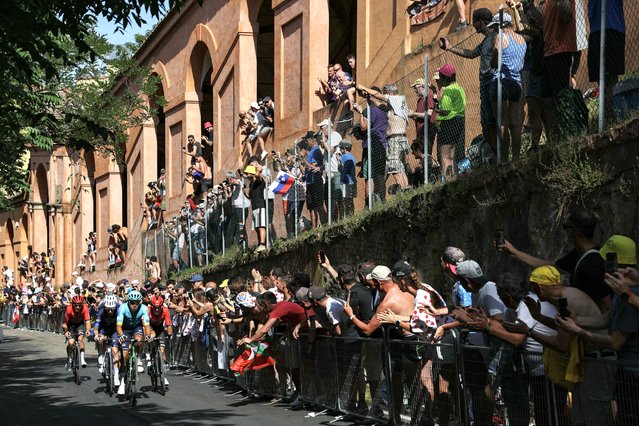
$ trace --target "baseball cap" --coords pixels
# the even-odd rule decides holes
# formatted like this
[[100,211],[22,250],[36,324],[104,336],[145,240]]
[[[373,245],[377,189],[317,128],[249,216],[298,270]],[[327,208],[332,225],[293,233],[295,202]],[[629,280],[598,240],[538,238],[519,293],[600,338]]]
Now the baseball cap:
[[339,147],[342,148],[351,149],[352,147],[352,143],[348,140],[344,139],[339,142]]
[[[499,12],[492,17],[491,22],[486,26],[490,27],[497,26],[499,25]],[[503,14],[503,23],[504,25],[508,25],[512,24],[512,18],[510,14],[505,12]]]
[[318,127],[329,126],[331,124],[331,120],[328,118],[327,118],[318,123],[317,124]]
[[77,286],[82,286],[84,282],[83,278],[79,277],[77,277],[75,281]]
[[450,246],[446,247],[442,256],[442,260],[449,265],[450,270],[453,274],[457,274],[457,265],[461,262],[465,260],[465,256],[464,252],[460,249],[456,247]]
[[193,282],[204,281],[204,279],[202,275],[198,274],[193,274],[190,280],[190,282]]
[[308,299],[317,301],[320,300],[324,299],[326,297],[326,293],[324,289],[322,287],[318,286],[311,286],[308,290],[308,291],[307,295]]
[[141,284],[139,283],[141,282],[137,279],[134,279],[129,283],[133,286]]
[[253,166],[250,165],[245,168],[244,173],[248,174],[252,174],[254,175],[256,174],[256,170],[254,166]]
[[422,78],[417,78],[411,85],[411,87],[415,87],[421,85],[421,86],[425,86],[425,80]]
[[77,276],[80,274],[76,271],[74,271],[70,274],[73,276]]
[[457,275],[469,279],[474,280],[478,278],[483,278],[483,272],[481,268],[478,263],[472,260],[466,260],[458,263],[457,268]]
[[436,80],[435,81],[440,79],[440,75],[438,71],[437,71],[433,74],[432,79],[432,80]]
[[377,265],[370,274],[366,275],[366,279],[369,280],[387,281],[391,280],[391,270],[387,267],[383,265]]
[[561,280],[561,274],[554,266],[550,265],[546,265],[541,267],[535,268],[531,273],[529,280],[531,282],[540,285],[546,285],[551,286],[560,284]]
[[228,283],[229,281],[230,280],[227,279],[223,280],[221,284],[220,283],[219,288],[223,288],[228,287]]
[[605,259],[608,253],[617,253],[617,263],[623,265],[637,265],[636,250],[636,244],[632,239],[621,235],[612,235],[604,244],[600,250],[601,256]]
[[254,101],[250,105],[251,108],[256,109],[256,110],[260,108],[258,103]]
[[393,265],[393,269],[392,272],[395,277],[402,277],[408,275],[413,271],[413,267],[407,262],[403,260],[397,262]]
[[437,70],[440,76],[451,77],[456,74],[456,70],[454,66],[452,64],[448,63],[446,64],[445,64]]
[[309,288],[303,287],[299,289],[298,289],[296,293],[295,294],[295,299],[298,301],[306,301],[310,298],[308,296],[309,292]]
[[114,283],[110,282],[106,284],[106,289],[109,291],[115,290],[116,286]]

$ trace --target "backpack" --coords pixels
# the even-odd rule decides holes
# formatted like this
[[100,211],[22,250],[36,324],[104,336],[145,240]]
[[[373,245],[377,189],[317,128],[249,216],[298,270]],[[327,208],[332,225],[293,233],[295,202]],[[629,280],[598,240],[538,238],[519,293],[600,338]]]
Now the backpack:
[[557,95],[555,101],[558,117],[558,126],[561,139],[566,139],[571,136],[581,134],[587,130],[588,126],[588,110],[582,94],[579,90],[568,88],[563,88]]

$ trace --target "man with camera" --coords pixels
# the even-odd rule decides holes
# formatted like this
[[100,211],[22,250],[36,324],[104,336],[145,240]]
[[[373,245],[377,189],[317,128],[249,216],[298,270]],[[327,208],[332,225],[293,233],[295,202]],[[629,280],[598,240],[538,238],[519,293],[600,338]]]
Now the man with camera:
[[305,174],[307,208],[310,211],[312,227],[317,227],[327,222],[327,213],[324,204],[324,193],[323,174],[325,166],[323,156],[317,142],[316,135],[312,131],[308,131],[305,137],[298,144],[298,152],[301,158],[306,158],[302,167]]

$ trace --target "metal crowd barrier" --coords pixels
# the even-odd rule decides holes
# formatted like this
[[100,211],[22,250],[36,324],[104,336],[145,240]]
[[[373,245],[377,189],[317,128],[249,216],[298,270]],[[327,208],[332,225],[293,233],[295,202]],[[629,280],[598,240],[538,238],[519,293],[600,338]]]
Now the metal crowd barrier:
[[[441,343],[433,344],[414,339],[394,339],[385,331],[383,339],[334,337],[303,334],[294,340],[286,329],[275,330],[270,337],[269,355],[277,361],[275,366],[235,376],[228,367],[245,348],[236,348],[233,329],[223,335],[206,319],[196,319],[188,314],[174,314],[173,319],[174,333],[169,342],[168,361],[171,367],[185,369],[211,377],[233,381],[250,395],[284,398],[292,396],[294,379],[299,375],[299,393],[302,400],[332,411],[392,424],[421,425],[426,419],[436,418],[439,425],[457,424],[529,426],[533,420],[536,426],[564,426],[576,421],[590,425],[639,424],[639,365],[629,365],[617,361],[614,352],[605,350],[588,353],[581,359],[584,380],[568,390],[550,381],[545,374],[542,354],[527,353],[510,347],[512,362],[497,366],[491,362],[495,348],[469,345],[459,333],[447,333]],[[29,315],[22,315],[19,326],[39,331],[59,332],[63,311],[33,310]],[[14,304],[0,305],[0,318],[11,327]]]

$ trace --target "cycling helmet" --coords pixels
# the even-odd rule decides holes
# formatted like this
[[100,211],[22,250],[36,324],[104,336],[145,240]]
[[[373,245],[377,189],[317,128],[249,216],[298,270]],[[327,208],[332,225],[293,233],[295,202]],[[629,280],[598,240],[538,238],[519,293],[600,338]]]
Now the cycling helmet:
[[110,294],[105,297],[104,306],[105,308],[110,309],[116,308],[118,304],[118,299],[115,295],[111,294]]
[[83,296],[79,295],[77,295],[73,297],[71,301],[72,303],[77,305],[84,304],[85,300]]
[[134,290],[134,291],[129,292],[127,297],[128,301],[140,301],[142,300],[142,296],[140,292]]
[[157,308],[162,307],[164,302],[164,298],[158,295],[155,295],[150,298],[150,303],[152,307]]

